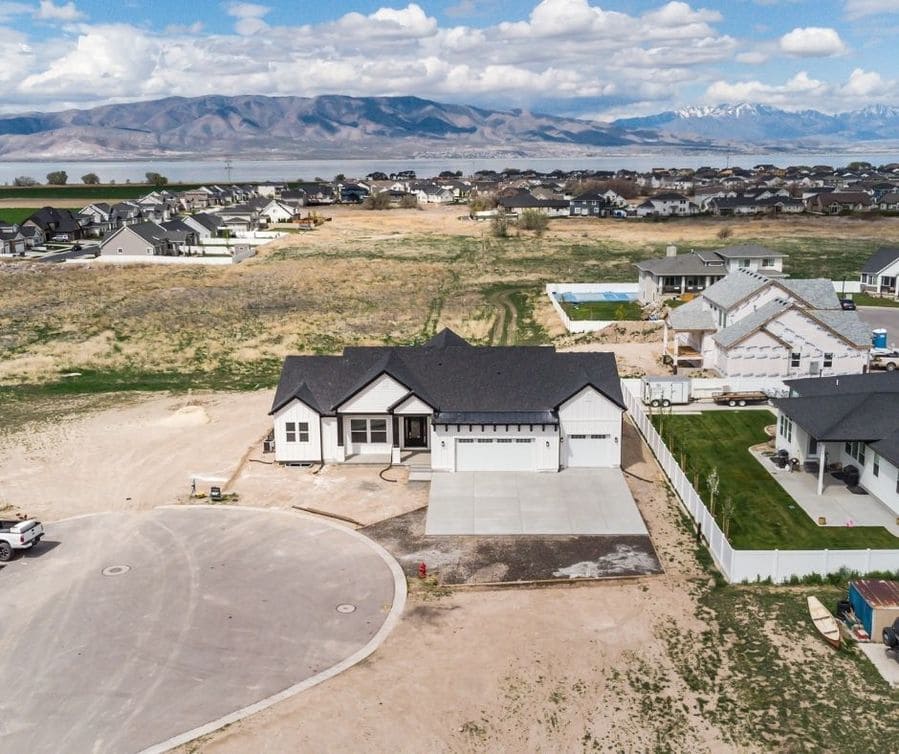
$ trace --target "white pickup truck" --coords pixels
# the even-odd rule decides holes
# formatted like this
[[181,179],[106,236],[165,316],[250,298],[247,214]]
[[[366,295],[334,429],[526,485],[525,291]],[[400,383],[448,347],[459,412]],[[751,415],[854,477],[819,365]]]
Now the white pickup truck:
[[31,519],[18,521],[0,520],[0,562],[6,562],[12,559],[16,550],[23,550],[31,548],[38,543],[45,533],[41,522]]

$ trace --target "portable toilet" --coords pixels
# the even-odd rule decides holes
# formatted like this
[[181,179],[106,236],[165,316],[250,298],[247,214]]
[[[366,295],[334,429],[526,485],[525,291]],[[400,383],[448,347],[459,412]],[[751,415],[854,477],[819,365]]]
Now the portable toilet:
[[874,348],[887,348],[887,329],[879,328],[872,331],[872,344]]
[[882,632],[885,627],[892,626],[893,622],[899,617],[899,582],[882,580],[860,580],[849,582],[849,600],[853,610],[874,643],[882,641]]

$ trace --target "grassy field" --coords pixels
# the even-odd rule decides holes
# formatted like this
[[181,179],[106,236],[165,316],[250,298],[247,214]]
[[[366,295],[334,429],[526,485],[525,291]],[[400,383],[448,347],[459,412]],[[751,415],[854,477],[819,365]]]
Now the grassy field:
[[561,302],[562,308],[572,320],[585,320],[604,321],[627,320],[636,321],[641,319],[642,309],[636,302],[624,302],[599,301],[595,302]]
[[[476,343],[547,343],[562,334],[561,326],[543,291],[547,282],[633,281],[635,261],[662,255],[668,242],[683,250],[756,242],[789,251],[788,270],[794,275],[825,274],[824,259],[833,273],[855,271],[876,247],[899,239],[899,218],[862,223],[844,218],[804,218],[794,221],[728,223],[734,234],[725,244],[715,237],[723,224],[710,219],[671,223],[626,223],[580,220],[553,221],[545,235],[517,232],[507,239],[493,238],[488,225],[471,222],[455,207],[377,212],[344,208],[321,209],[331,220],[313,232],[289,236],[261,249],[257,257],[234,267],[181,267],[0,264],[0,385],[41,385],[41,390],[94,392],[125,387],[168,390],[200,386],[225,388],[276,382],[280,360],[289,353],[335,353],[347,345],[416,343],[448,325]],[[74,371],[81,377],[61,378]]]
[[724,500],[731,498],[736,506],[729,528],[729,538],[734,547],[740,549],[840,549],[899,548],[899,539],[881,527],[818,527],[748,452],[748,447],[767,441],[764,426],[775,423],[774,415],[766,411],[711,411],[696,415],[674,415],[655,418],[656,424],[676,458],[685,458],[685,471],[690,478],[700,480],[697,490],[709,506],[710,498],[706,477],[716,467],[720,476],[720,488],[713,513],[723,530],[722,512]]
[[39,208],[32,208],[8,207],[6,208],[0,207],[0,224],[4,223],[13,224],[20,224]]

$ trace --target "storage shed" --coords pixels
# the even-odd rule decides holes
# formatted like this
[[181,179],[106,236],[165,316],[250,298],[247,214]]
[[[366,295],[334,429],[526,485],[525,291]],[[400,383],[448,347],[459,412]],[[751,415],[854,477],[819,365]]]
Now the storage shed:
[[890,626],[899,616],[899,582],[882,580],[857,580],[849,583],[849,600],[853,610],[873,641],[877,642],[881,641],[883,628]]

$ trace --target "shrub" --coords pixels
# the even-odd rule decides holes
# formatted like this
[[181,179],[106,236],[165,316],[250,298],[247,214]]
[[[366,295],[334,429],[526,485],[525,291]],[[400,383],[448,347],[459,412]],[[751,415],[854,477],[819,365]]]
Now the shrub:
[[509,234],[509,226],[508,219],[505,213],[499,213],[491,222],[491,231],[493,236],[497,238],[507,238]]
[[386,210],[391,208],[391,197],[389,193],[385,192],[371,194],[363,201],[362,205],[364,209],[373,210]]
[[547,229],[549,222],[549,218],[543,213],[534,209],[527,209],[522,211],[519,215],[517,224],[520,229],[536,231],[539,236]]
[[725,226],[721,227],[717,233],[717,237],[722,240],[729,238],[733,232],[731,226]]

